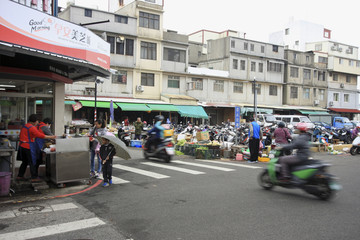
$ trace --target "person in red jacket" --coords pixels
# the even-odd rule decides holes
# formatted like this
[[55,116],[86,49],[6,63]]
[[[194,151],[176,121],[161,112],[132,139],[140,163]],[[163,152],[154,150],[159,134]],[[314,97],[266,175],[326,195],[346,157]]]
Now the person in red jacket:
[[39,123],[37,115],[33,114],[29,116],[28,123],[23,126],[20,132],[19,142],[20,142],[18,153],[18,159],[23,161],[19,169],[18,175],[17,179],[20,180],[24,179],[24,175],[28,164],[30,166],[30,170],[31,176],[32,181],[37,181],[38,179],[37,172],[35,168],[36,164],[37,156],[37,149],[35,143],[35,138],[50,139],[55,139],[57,136],[48,136],[38,131],[35,126]]
[[[35,142],[37,154],[37,159],[36,163],[35,168],[36,175],[38,175],[38,171],[40,164],[42,164],[43,161],[42,156],[42,151],[45,146],[44,145],[46,141],[50,141],[42,138],[35,138]],[[37,123],[36,127],[39,132],[44,134],[47,135],[51,136],[53,135],[50,129],[52,122],[50,118],[46,118],[38,124]]]

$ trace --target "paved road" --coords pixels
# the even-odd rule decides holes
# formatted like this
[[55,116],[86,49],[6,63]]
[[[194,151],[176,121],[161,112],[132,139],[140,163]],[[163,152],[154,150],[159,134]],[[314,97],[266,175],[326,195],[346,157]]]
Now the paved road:
[[[69,198],[36,203],[32,205],[46,206],[49,211],[27,215],[16,214],[21,205],[9,206],[7,213],[0,214],[0,239],[23,239],[21,238],[7,238],[8,234],[15,236],[31,234],[39,239],[117,239],[155,240],[186,239],[294,239],[358,239],[360,223],[358,219],[360,208],[358,201],[360,194],[358,168],[360,157],[346,156],[337,156],[322,154],[318,156],[334,164],[330,171],[338,176],[344,188],[335,199],[326,203],[299,190],[276,188],[272,191],[262,190],[257,183],[257,176],[265,164],[251,164],[236,162],[195,160],[190,158],[182,158],[169,164],[158,161],[144,161],[139,150],[133,149],[134,161],[116,160],[114,166],[114,184],[108,188],[98,187],[91,191]],[[36,236],[38,232],[48,233],[44,237]],[[28,220],[34,216],[40,221],[36,222]],[[26,229],[39,228],[35,233]]]

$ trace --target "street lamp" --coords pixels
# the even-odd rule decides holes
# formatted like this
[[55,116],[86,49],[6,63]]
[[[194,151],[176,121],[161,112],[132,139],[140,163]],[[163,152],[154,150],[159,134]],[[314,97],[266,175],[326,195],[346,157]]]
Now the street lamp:
[[256,79],[255,76],[253,81],[254,97],[254,117],[255,119],[253,120],[257,121],[257,88]]
[[95,91],[94,98],[95,96],[94,112],[94,123],[97,119],[97,85],[104,82],[104,80],[98,77],[96,77],[95,80]]

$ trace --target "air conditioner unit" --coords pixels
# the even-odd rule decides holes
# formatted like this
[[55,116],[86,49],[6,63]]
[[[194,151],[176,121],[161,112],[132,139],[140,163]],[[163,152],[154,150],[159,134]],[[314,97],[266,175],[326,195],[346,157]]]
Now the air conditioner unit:
[[337,47],[335,46],[331,46],[331,50],[336,51],[337,49]]
[[346,52],[347,54],[351,54],[352,52],[352,50],[351,49],[347,49]]
[[338,48],[337,51],[342,52],[342,48]]
[[344,88],[344,83],[341,83],[340,86],[340,88]]
[[329,106],[333,106],[334,105],[333,101],[330,101],[329,104]]
[[314,105],[319,105],[320,101],[318,100],[314,100]]
[[144,89],[142,85],[137,85],[136,87],[136,91],[141,92],[145,91],[144,90]]

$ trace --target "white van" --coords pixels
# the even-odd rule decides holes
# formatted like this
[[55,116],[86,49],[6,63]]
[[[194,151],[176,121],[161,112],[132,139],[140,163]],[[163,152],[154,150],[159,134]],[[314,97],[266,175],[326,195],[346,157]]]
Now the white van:
[[258,121],[259,125],[260,125],[264,127],[270,126],[274,124],[276,124],[276,120],[274,115],[270,114],[257,114]]
[[297,124],[301,122],[307,123],[309,129],[310,127],[310,129],[314,128],[314,125],[308,117],[301,115],[275,115],[276,120],[281,121],[285,122],[284,123],[293,125],[295,128]]

